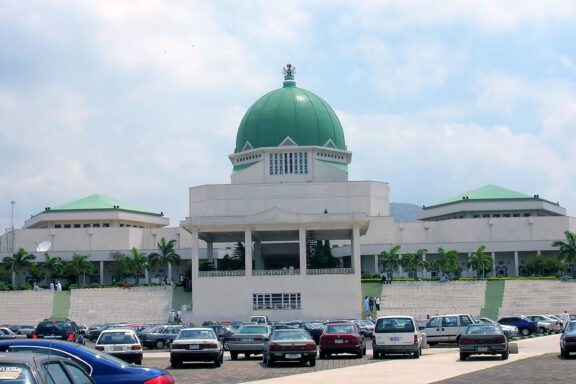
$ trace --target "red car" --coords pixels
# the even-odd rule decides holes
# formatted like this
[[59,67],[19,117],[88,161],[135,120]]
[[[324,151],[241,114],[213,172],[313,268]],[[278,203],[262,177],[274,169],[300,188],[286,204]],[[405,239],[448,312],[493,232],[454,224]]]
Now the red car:
[[323,333],[320,337],[319,350],[320,348],[320,358],[328,358],[333,354],[347,353],[351,354],[355,354],[357,358],[362,358],[366,353],[366,342],[358,326],[353,322],[343,321],[341,322],[331,322],[327,323]]

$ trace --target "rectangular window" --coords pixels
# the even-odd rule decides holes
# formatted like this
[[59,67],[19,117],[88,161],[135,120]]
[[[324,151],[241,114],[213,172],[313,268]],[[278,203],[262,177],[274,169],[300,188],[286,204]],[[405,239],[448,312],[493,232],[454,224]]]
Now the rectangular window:
[[71,228],[71,225],[69,224],[64,224],[64,228]]
[[90,226],[90,224],[83,224],[84,229],[85,228],[89,228]]
[[110,228],[110,224],[108,223],[104,223],[103,226],[104,227],[108,228],[109,226]]
[[124,224],[120,224],[120,227],[124,227]]
[[97,228],[95,227],[100,227],[100,224],[96,223],[98,224],[93,224],[93,228],[94,227]]
[[53,227],[57,228],[61,228],[61,224],[55,224],[55,226]]
[[301,309],[301,293],[260,293],[258,294],[253,294],[253,310],[280,310]]
[[270,175],[295,174],[304,174],[308,173],[307,153],[299,152],[286,152],[284,153],[274,153],[270,154],[269,163],[269,171]]
[[81,228],[81,225],[79,224],[74,224],[74,226],[72,227],[77,228]]

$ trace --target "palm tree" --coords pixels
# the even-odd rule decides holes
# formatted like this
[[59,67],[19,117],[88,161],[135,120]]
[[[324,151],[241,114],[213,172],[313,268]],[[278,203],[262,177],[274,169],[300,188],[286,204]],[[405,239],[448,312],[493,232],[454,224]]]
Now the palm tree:
[[107,269],[114,281],[123,280],[125,277],[130,276],[128,261],[128,256],[121,252],[111,252],[110,256],[112,260]]
[[88,260],[91,255],[82,255],[74,253],[71,260],[65,263],[64,269],[68,275],[74,277],[77,284],[79,279],[80,274],[83,274],[83,284],[85,285],[86,281],[85,280],[86,273],[91,274],[94,269],[94,265]]
[[573,269],[576,256],[576,234],[571,232],[567,230],[564,234],[566,238],[566,242],[559,240],[553,241],[552,246],[558,248],[558,259],[563,262],[567,266],[571,266],[573,277],[574,275]]
[[24,248],[19,248],[17,252],[12,256],[8,256],[4,257],[3,262],[7,264],[12,272],[15,274],[15,281],[16,289],[20,289],[20,275],[31,263],[35,258],[35,256],[31,254],[28,254]]
[[43,263],[39,262],[35,263],[31,263],[28,268],[29,275],[33,278],[34,282],[39,283],[45,276],[43,267]]
[[171,265],[172,263],[179,264],[181,260],[180,256],[175,252],[174,247],[176,243],[176,240],[171,240],[167,242],[163,236],[160,241],[157,245],[159,252],[154,252],[149,255],[149,261],[151,265],[159,264],[163,266],[166,274],[168,270],[168,265]]
[[44,252],[44,261],[42,264],[43,269],[46,274],[47,281],[50,282],[54,276],[60,276],[63,271],[63,260],[57,256],[53,257],[48,254],[48,252]]
[[390,279],[393,280],[393,273],[401,264],[399,253],[401,246],[399,245],[395,245],[388,251],[383,251],[379,254],[378,259],[378,266],[382,267],[383,270],[387,270],[390,274]]
[[480,277],[485,277],[485,272],[492,270],[493,264],[493,260],[491,256],[484,252],[486,246],[482,245],[473,253],[469,255],[467,263],[467,267],[473,269],[477,271],[477,278],[480,279]]
[[148,268],[148,263],[149,259],[147,257],[145,253],[139,252],[134,246],[131,250],[131,254],[126,261],[130,271],[135,280],[135,286],[139,285],[139,278],[141,274],[145,272]]
[[442,247],[438,247],[438,258],[432,262],[430,262],[430,268],[435,269],[444,274],[449,274],[457,272],[459,267],[458,264],[458,251],[454,250],[445,251]]
[[427,253],[427,249],[420,249],[413,253],[407,253],[402,256],[401,263],[402,267],[409,271],[413,271],[415,279],[419,278],[418,277],[418,268],[426,269],[428,266],[427,262],[424,259],[425,254]]

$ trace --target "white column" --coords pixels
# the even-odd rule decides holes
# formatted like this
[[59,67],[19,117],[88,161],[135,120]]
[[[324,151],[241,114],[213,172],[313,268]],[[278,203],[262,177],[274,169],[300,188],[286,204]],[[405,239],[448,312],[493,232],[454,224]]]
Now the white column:
[[207,258],[208,262],[214,266],[216,268],[217,266],[215,262],[214,261],[214,255],[213,242],[207,242]]
[[514,251],[514,276],[519,276],[519,262],[518,251]]
[[252,276],[252,266],[253,252],[252,237],[252,233],[250,229],[246,229],[248,230],[245,230],[245,245],[244,243],[245,251],[245,276],[250,277]]
[[191,233],[191,278],[192,298],[192,302],[191,304],[193,309],[194,303],[199,301],[200,295],[198,287],[199,257],[199,238],[197,229],[193,229]]
[[495,276],[496,276],[496,257],[495,252],[491,252],[492,262],[493,262],[492,271],[492,275]]
[[361,262],[360,239],[360,232],[358,226],[354,226],[352,233],[352,266],[354,269],[354,273],[360,275],[361,273]]
[[306,254],[306,230],[303,228],[299,228],[299,264],[300,273],[302,276],[306,274],[307,261]]
[[172,264],[170,263],[168,263],[168,275],[167,277],[169,285],[172,280]]
[[104,261],[99,261],[99,275],[100,285],[104,285]]
[[378,254],[377,254],[375,255],[374,256],[374,269],[375,273],[379,275],[378,257]]

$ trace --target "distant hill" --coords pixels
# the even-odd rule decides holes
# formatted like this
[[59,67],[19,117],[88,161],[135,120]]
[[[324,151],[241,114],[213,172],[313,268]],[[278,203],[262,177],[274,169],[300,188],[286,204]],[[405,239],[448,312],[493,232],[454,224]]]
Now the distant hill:
[[390,203],[390,214],[394,219],[395,222],[413,222],[417,221],[416,216],[416,212],[423,210],[420,206],[414,204],[406,203]]

